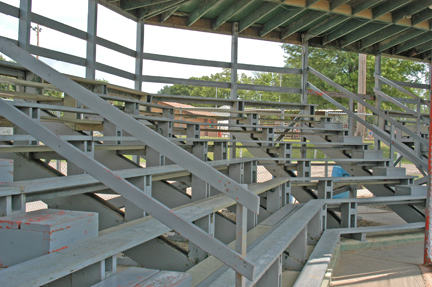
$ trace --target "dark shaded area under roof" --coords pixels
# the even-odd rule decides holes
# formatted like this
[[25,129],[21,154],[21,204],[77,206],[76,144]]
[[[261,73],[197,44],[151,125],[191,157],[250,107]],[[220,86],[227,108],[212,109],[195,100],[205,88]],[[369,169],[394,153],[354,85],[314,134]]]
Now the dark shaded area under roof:
[[226,34],[231,34],[233,22],[239,22],[239,37],[252,38],[284,43],[301,44],[303,38],[308,40],[310,46],[328,48],[368,54],[376,54],[425,62],[430,62],[432,57],[432,33],[431,29],[432,9],[432,0],[269,0],[265,1],[249,0],[99,0],[99,3],[133,20],[143,20],[147,24]]

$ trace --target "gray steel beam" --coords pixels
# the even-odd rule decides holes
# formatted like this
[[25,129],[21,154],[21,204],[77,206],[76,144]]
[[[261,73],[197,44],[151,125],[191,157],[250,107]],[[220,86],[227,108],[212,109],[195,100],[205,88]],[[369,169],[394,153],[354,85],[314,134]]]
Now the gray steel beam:
[[425,31],[420,30],[411,28],[405,31],[388,39],[383,41],[378,44],[378,52],[382,52],[392,47],[409,40],[421,34],[425,33]]
[[239,26],[239,33],[243,31],[270,13],[276,9],[280,6],[280,4],[272,3],[268,2],[261,6],[261,7],[250,14],[242,20],[240,21]]
[[146,8],[140,8],[135,11],[137,11],[136,13],[138,17],[138,19],[150,18],[156,15],[161,13],[166,12],[182,4],[186,0],[173,0],[175,1],[170,1],[156,4],[151,6],[147,6]]
[[356,15],[356,14],[361,12],[379,3],[386,1],[387,0],[365,0],[363,1],[358,1],[358,3],[352,6],[352,15]]
[[428,9],[425,10],[419,13],[413,15],[411,19],[411,22],[412,26],[416,25],[422,22],[432,19],[432,10]]
[[213,30],[217,29],[218,28],[231,18],[254,2],[256,0],[239,0],[241,1],[236,1],[221,13],[218,16],[214,21],[213,24]]
[[29,50],[30,41],[31,23],[32,19],[31,15],[32,15],[31,11],[32,5],[32,0],[20,0],[19,16],[18,31],[18,40],[19,46],[23,49],[27,51]]
[[202,2],[197,8],[196,8],[191,12],[188,19],[187,20],[187,26],[191,26],[197,21],[205,14],[215,5],[220,1],[218,0],[210,0]]
[[322,18],[326,16],[327,14],[326,12],[318,11],[310,11],[310,12],[293,23],[290,24],[282,33],[281,38],[284,39],[292,35],[297,32],[302,30],[309,25],[318,21]]
[[432,0],[421,0],[414,2],[392,13],[392,21],[395,23],[404,18],[411,18],[414,14],[419,12],[427,8],[432,5]]
[[336,30],[332,32],[328,35],[324,37],[323,41],[323,45],[325,45],[337,39],[346,35],[355,30],[360,28],[369,23],[366,21],[364,21],[356,19],[352,19],[342,25],[339,26]]
[[410,40],[400,44],[399,45],[395,47],[394,54],[399,54],[401,53],[417,46],[425,43],[432,40],[432,32],[428,32]]
[[161,15],[161,23],[162,23],[169,19],[169,17],[170,17],[180,8],[180,4],[179,6],[177,6],[165,12]]
[[349,2],[351,0],[331,0],[330,3],[330,10],[333,10],[340,7],[341,6]]
[[341,44],[341,47],[346,47],[362,39],[371,35],[376,32],[388,27],[388,24],[374,23],[370,23],[352,32],[344,37]]
[[387,1],[380,5],[372,9],[372,13],[373,19],[375,19],[383,15],[403,7],[413,1],[414,0],[390,0],[392,1]]
[[[388,134],[377,127],[369,124],[359,116],[349,110],[318,89],[309,83],[309,87],[321,94],[325,99],[345,112],[351,116],[356,120],[364,125],[373,131],[375,135],[379,137],[383,141],[390,146],[392,144],[408,159],[412,161],[417,166],[423,169],[427,168],[427,164],[426,161],[414,155],[413,152],[402,143],[398,142],[392,142]],[[363,105],[366,104],[368,108],[372,108],[371,110],[375,112],[377,109],[367,103],[363,101],[358,99],[354,96],[353,98]],[[312,74],[316,75],[322,79],[325,77],[317,74],[313,69]],[[387,116],[387,120],[391,119],[392,122],[396,122],[392,119]],[[382,114],[380,111],[378,114]]]
[[163,2],[168,2],[171,0],[121,0],[120,3],[120,7],[121,9],[126,11],[140,8],[150,6],[156,4],[165,3]]
[[[2,99],[0,105],[1,114],[10,121],[17,123],[25,130],[34,136],[41,139],[54,150],[73,162],[103,183],[111,188],[162,222],[180,233],[209,253],[212,254],[247,278],[254,278],[254,266],[242,256],[228,248],[223,244],[189,223],[152,198],[142,193],[140,189],[130,185],[126,180],[114,175],[111,171],[72,146],[66,143],[44,127],[34,122],[28,117]],[[166,154],[171,159],[186,167],[193,173],[207,180],[215,187],[234,199],[242,203],[257,214],[259,210],[259,198],[241,186],[203,162],[195,158],[182,149],[117,109],[84,88],[33,57],[29,54],[6,40],[0,39],[0,46],[3,53],[25,66],[51,83],[55,83],[62,90],[117,125],[155,149]]]
[[144,36],[144,32],[145,28],[143,19],[142,21],[138,20],[137,23],[136,44],[135,70],[135,79],[134,88],[137,90],[141,91],[142,87],[143,77],[143,62]]
[[316,26],[310,29],[306,32],[305,39],[306,41],[310,39],[318,36],[328,31],[350,19],[350,17],[342,15],[334,15],[323,21]]
[[95,80],[96,60],[96,48],[97,26],[97,17],[98,13],[97,4],[98,6],[97,0],[89,0],[88,3],[87,27],[87,36],[86,59],[86,78]]
[[361,40],[361,41],[360,45],[362,50],[367,48],[375,44],[385,40],[391,37],[407,30],[410,27],[406,27],[393,25],[388,27],[387,27],[372,34]]
[[113,174],[112,171],[102,165],[95,160],[88,157],[81,151],[57,137],[57,136],[41,125],[35,122],[30,118],[3,100],[0,100],[0,110],[2,115],[12,122],[17,123],[25,130],[37,138],[42,138],[44,143],[63,156],[115,191],[147,212],[163,223],[197,244],[206,251],[218,258],[223,262],[248,278],[254,278],[254,266],[242,256],[234,252],[229,248],[174,213],[169,209],[157,201],[145,194],[139,189],[120,177]]
[[303,9],[297,9],[293,8],[289,10],[285,10],[265,23],[259,32],[259,36],[262,37],[269,33],[278,27],[286,23],[305,10]]

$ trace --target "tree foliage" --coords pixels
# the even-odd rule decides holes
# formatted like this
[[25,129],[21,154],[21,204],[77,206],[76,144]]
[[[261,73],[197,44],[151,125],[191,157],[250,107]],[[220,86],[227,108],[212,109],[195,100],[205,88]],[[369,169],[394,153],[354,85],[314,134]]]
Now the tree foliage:
[[[355,53],[310,47],[309,52],[309,66],[315,69],[352,92],[358,93],[358,85],[359,55]],[[390,80],[419,83],[427,83],[428,73],[428,68],[426,64],[383,57],[381,61],[382,65],[382,75]],[[238,75],[238,83],[257,85],[301,88],[301,75],[270,73],[263,73],[255,72],[249,75],[244,73]],[[165,86],[157,93],[177,95],[187,95],[197,97],[230,98],[230,89],[195,86],[177,85]],[[238,90],[238,97],[242,99],[269,101],[300,102],[300,95],[256,91]],[[301,46],[286,44],[280,45],[284,51],[285,67],[292,68],[301,68]],[[374,95],[374,88],[375,56],[367,55],[367,94]],[[209,76],[195,77],[190,79],[209,81],[224,82],[229,83],[231,79],[231,73],[229,69],[223,69],[223,71]],[[309,73],[309,82],[323,91],[336,91],[335,89]],[[320,109],[329,109],[334,107],[321,97],[310,95],[308,99],[309,103],[318,104]],[[407,97],[406,95],[386,85],[382,85],[382,91],[393,97]],[[383,109],[399,109],[391,104],[383,102]],[[429,96],[423,91],[412,89],[410,90],[423,97]],[[348,100],[343,98],[335,99],[347,106]]]
[[[357,93],[358,89],[359,54],[334,50],[309,47],[309,57],[308,65],[319,72],[325,75],[351,92]],[[382,57],[381,62],[381,75],[388,79],[398,81],[418,83],[423,83],[427,82],[428,74],[428,68],[426,64],[404,60]],[[286,44],[282,44],[285,54],[285,61],[286,67],[295,68],[301,68],[301,46]],[[367,55],[367,81],[366,94],[370,95],[374,95],[375,78],[374,79],[375,67],[375,56]],[[316,77],[309,74],[309,82],[318,88],[324,91],[336,91],[336,90]],[[309,102],[319,104],[319,108],[333,108],[330,104],[319,96],[309,96]],[[382,85],[382,91],[391,96],[396,97],[407,97],[406,95],[386,85]],[[383,103],[383,108],[388,109],[400,109],[389,103]],[[426,96],[425,92],[412,89],[410,90],[420,96]],[[347,104],[347,99],[336,99],[340,102]]]

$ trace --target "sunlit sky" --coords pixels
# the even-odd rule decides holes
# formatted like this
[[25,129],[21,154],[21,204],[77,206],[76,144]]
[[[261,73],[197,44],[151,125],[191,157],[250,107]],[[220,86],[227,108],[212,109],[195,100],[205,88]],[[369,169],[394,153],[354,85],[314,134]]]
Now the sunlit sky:
[[[145,25],[144,52],[190,58],[223,61],[229,62],[231,57],[231,36],[224,35]],[[87,0],[62,1],[56,0],[32,0],[32,12],[42,15],[84,31],[87,29]],[[98,36],[135,50],[136,28],[136,23],[98,4]],[[279,43],[249,39],[239,38],[239,50],[238,63],[283,67],[283,51]],[[143,75],[163,76],[181,78],[197,77],[212,74],[223,71],[219,68],[203,67],[144,60]],[[46,48],[78,56],[85,58],[86,50],[85,41],[42,26],[42,30],[40,34],[40,46]],[[97,61],[112,66],[134,73],[135,59],[100,46],[97,46]],[[0,13],[0,35],[8,38],[17,39],[18,35],[18,19]],[[82,77],[86,75],[83,67],[49,59],[41,58],[41,59],[61,72]],[[96,72],[96,79],[104,79],[112,83],[132,88],[134,82],[102,72]],[[155,93],[165,85],[157,83],[143,83],[143,91]],[[0,0],[2,2],[18,7],[20,0]],[[36,32],[32,31],[31,38],[31,44],[36,45]]]

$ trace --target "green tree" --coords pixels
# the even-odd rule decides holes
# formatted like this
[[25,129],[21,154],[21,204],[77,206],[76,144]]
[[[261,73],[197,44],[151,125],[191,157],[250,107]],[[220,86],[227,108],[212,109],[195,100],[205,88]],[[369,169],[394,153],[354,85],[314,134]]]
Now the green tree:
[[[359,56],[355,53],[326,49],[309,47],[309,66],[328,77],[345,88],[356,93],[358,89],[358,70]],[[419,83],[427,81],[428,73],[428,68],[426,64],[403,60],[383,57],[381,61],[382,69],[382,75],[390,80]],[[285,66],[292,68],[301,68],[301,46],[286,44],[282,44],[285,54]],[[367,55],[367,94],[374,95],[374,75],[375,57],[371,55]],[[314,76],[310,75],[309,82],[318,88],[324,91],[336,91],[335,89],[321,80]],[[333,108],[330,104],[321,97],[317,96],[309,96],[308,98],[310,103],[319,104],[319,108]],[[409,97],[404,94],[386,85],[382,85],[382,91],[391,96],[398,97]],[[300,87],[300,77],[289,77],[290,85]],[[383,103],[384,109],[400,109],[391,104],[387,103]],[[410,90],[422,97],[427,95],[422,91]],[[347,99],[335,98],[342,103],[347,104]]]

